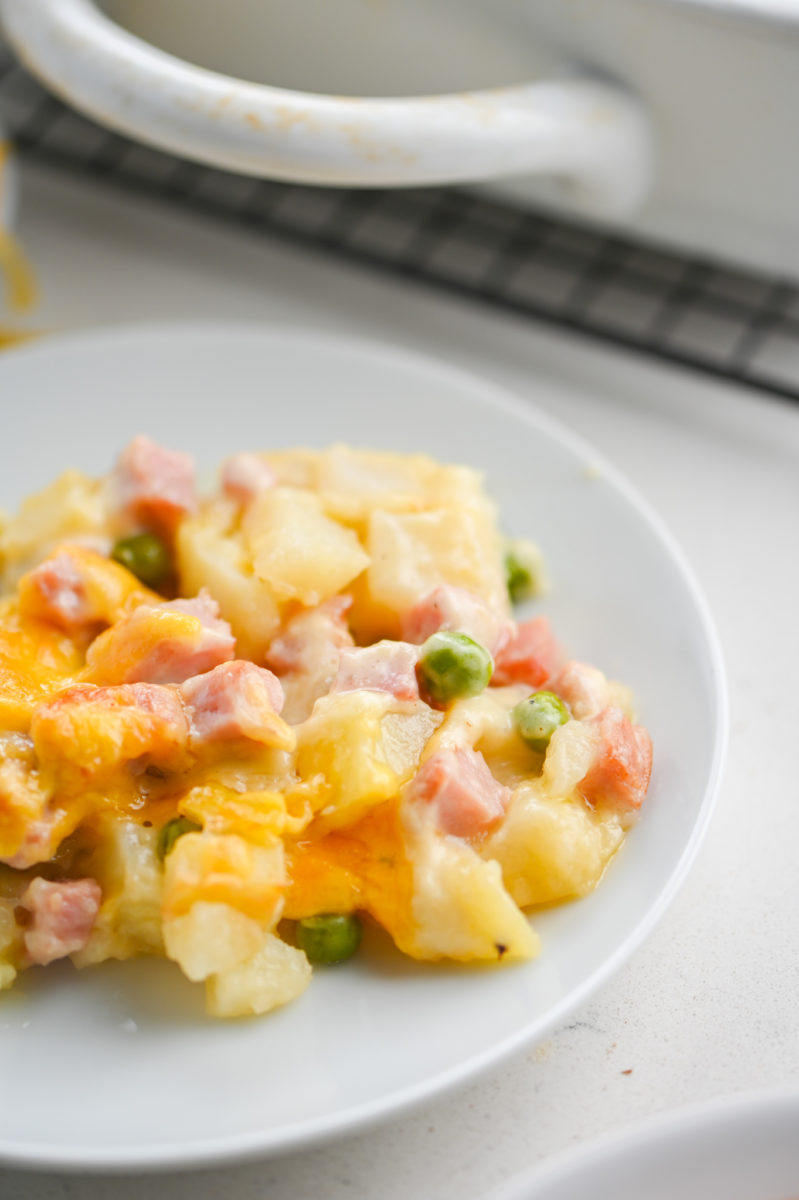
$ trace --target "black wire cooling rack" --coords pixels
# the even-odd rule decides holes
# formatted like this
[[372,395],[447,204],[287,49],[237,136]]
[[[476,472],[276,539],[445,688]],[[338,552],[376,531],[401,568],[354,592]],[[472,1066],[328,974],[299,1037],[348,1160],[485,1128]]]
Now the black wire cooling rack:
[[54,98],[19,64],[8,49],[0,45],[0,119],[22,153],[247,225],[271,236],[297,241],[406,277],[652,357],[678,363],[782,397],[799,400],[799,288],[787,280],[736,270],[700,257],[685,257],[649,244],[513,208],[455,189],[366,190],[311,188],[257,180],[191,163],[119,136],[81,116]]

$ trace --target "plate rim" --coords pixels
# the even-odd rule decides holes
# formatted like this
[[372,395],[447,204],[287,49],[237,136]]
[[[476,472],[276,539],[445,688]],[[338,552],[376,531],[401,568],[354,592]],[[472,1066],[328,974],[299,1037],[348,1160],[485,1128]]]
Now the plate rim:
[[710,673],[714,738],[702,796],[689,837],[659,894],[618,948],[553,1010],[492,1046],[425,1080],[396,1090],[380,1099],[275,1129],[205,1140],[202,1144],[164,1143],[139,1151],[127,1146],[83,1148],[45,1145],[34,1150],[0,1138],[0,1167],[87,1173],[161,1172],[257,1161],[360,1132],[445,1095],[505,1061],[523,1047],[541,1039],[603,985],[629,960],[662,918],[686,878],[709,826],[722,780],[729,733],[729,708],[727,675],[719,636],[705,595],[682,548],[654,507],[610,460],[587,439],[530,399],[468,367],[395,343],[338,332],[333,328],[303,328],[292,322],[204,318],[155,321],[131,321],[57,332],[4,350],[0,358],[0,382],[7,363],[105,347],[194,340],[198,337],[276,341],[282,346],[313,347],[440,379],[483,399],[487,409],[496,409],[534,429],[542,430],[555,441],[598,468],[602,476],[642,518],[676,570],[695,610]]

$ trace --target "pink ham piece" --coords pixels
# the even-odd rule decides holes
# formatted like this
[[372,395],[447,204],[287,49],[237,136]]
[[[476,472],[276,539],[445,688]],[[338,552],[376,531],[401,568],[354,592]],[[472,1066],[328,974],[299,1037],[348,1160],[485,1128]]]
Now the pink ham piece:
[[89,594],[84,573],[75,559],[67,550],[61,550],[28,573],[25,581],[26,595],[26,610],[31,611],[40,619],[46,620],[71,634],[96,624],[101,617],[96,611]]
[[301,612],[289,620],[284,630],[270,645],[266,660],[267,665],[279,675],[312,669],[318,666],[321,660],[332,663],[331,675],[335,674],[340,649],[353,646],[353,640],[346,623],[346,614],[353,603],[350,596],[334,596],[316,608]]
[[494,673],[491,680],[491,685],[498,686],[523,683],[532,688],[539,688],[557,670],[561,656],[558,645],[553,636],[546,616],[520,623],[515,635],[496,655]]
[[651,774],[653,754],[651,739],[646,729],[633,724],[619,707],[610,706],[594,717],[588,719],[586,724],[594,727],[599,733],[597,752],[592,766],[577,786],[589,804],[604,804],[622,813],[632,813],[640,808],[647,790]]
[[152,682],[178,683],[232,660],[235,656],[236,643],[229,623],[220,616],[219,605],[208,590],[203,588],[196,597],[187,599],[179,598],[156,606],[163,611],[173,611],[197,618],[200,622],[201,627],[192,646],[166,648],[163,658],[162,677],[140,676]]
[[[87,652],[87,675],[94,682],[109,684],[143,682],[166,685],[181,682],[235,658],[236,643],[229,624],[219,617],[219,607],[209,592],[204,588],[196,598],[178,599],[157,605],[140,605],[97,638]],[[182,615],[177,619],[170,617],[173,613]],[[190,622],[184,621],[183,616],[192,617]]]
[[499,614],[488,607],[482,600],[465,589],[449,585],[440,585],[424,597],[402,618],[402,634],[410,643],[421,644],[433,634],[441,630],[465,633],[486,647],[494,657],[515,633],[515,624],[505,614]]
[[162,603],[158,607],[162,609],[179,612],[196,617],[200,620],[204,628],[226,638],[231,636],[229,623],[221,618],[218,604],[208,589],[203,587],[197,596],[189,598],[180,598]]
[[227,460],[222,469],[222,489],[227,496],[243,505],[251,503],[256,497],[277,483],[277,476],[270,466],[256,454],[248,453],[238,453]]
[[334,596],[316,608],[300,612],[289,620],[281,633],[272,642],[266,656],[266,665],[280,677],[285,690],[285,705],[284,718],[290,724],[299,724],[308,717],[316,700],[328,694],[336,675],[342,650],[354,644],[346,623],[346,614],[352,603],[350,596]]
[[153,529],[168,535],[173,534],[180,519],[196,510],[195,470],[192,458],[186,453],[168,450],[147,437],[141,435],[134,438],[120,455],[111,477],[112,493],[122,518],[135,526]]
[[25,870],[33,866],[46,861],[51,857],[58,845],[53,843],[54,823],[51,815],[49,818],[35,820],[28,825],[23,841],[15,854],[5,858],[0,858],[0,862],[19,870]]
[[419,692],[416,670],[419,652],[417,647],[406,642],[385,640],[364,648],[345,648],[341,650],[338,669],[331,691],[335,693],[362,689],[386,692],[401,700],[418,700]]
[[20,904],[32,914],[31,922],[24,932],[24,944],[30,960],[36,964],[44,965],[78,951],[86,946],[94,926],[102,898],[100,885],[92,878],[53,882],[37,876],[29,885],[21,897]]
[[464,838],[479,835],[503,817],[511,800],[511,791],[493,776],[482,754],[470,748],[462,747],[448,747],[436,752],[425,762],[409,785],[406,795],[409,801],[434,807],[436,827],[442,832]]
[[599,669],[589,664],[570,659],[551,682],[550,689],[563,699],[568,705],[574,717],[581,720],[599,714],[608,704],[610,692],[607,679]]
[[283,692],[280,682],[271,671],[244,660],[236,660],[185,681],[179,689],[182,700],[187,707],[190,721],[190,740],[195,746],[215,742],[239,739],[273,745],[276,717],[283,707]]

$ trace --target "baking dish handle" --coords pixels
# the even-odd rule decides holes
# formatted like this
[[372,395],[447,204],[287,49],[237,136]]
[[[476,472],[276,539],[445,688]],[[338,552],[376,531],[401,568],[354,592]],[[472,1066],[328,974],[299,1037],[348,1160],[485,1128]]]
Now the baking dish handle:
[[477,182],[530,174],[557,178],[574,191],[581,206],[600,215],[621,216],[634,212],[646,195],[652,177],[653,141],[649,119],[641,102],[621,88],[601,80],[568,77],[479,92],[404,98],[359,98],[305,93],[246,82],[189,64],[146,43],[114,24],[87,0],[0,0],[0,11],[8,37],[27,66],[68,103],[113,129],[185,157],[246,174],[315,185],[381,187]]

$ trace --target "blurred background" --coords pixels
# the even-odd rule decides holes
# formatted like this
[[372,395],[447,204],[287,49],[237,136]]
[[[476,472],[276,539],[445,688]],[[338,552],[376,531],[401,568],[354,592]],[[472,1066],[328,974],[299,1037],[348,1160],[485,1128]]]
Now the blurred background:
[[[70,61],[68,51],[54,52],[25,4],[4,0],[9,42],[0,44],[0,122],[22,155],[130,192],[143,192],[285,242],[295,242],[601,340],[793,397],[799,389],[799,162],[795,150],[795,115],[799,108],[799,5],[790,0],[721,3],[668,0],[495,0],[488,3],[440,0],[228,0],[105,0],[101,8],[121,27],[180,60],[237,78],[307,92],[386,97],[437,94],[566,79],[604,82],[641,108],[652,158],[640,196],[615,206],[557,169],[518,174],[512,153],[498,176],[434,187],[309,187],[274,177],[268,158],[251,170],[224,171],[213,161],[237,136],[232,126],[203,157],[166,152],[163,112],[127,119],[142,97],[115,96],[91,75],[104,46],[93,48],[94,62]],[[467,146],[457,170],[467,175],[476,157]]]

